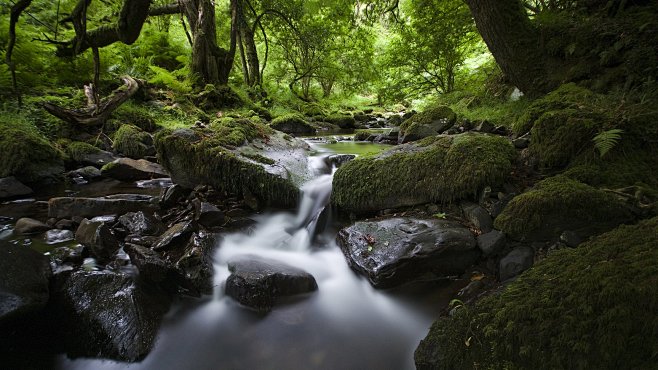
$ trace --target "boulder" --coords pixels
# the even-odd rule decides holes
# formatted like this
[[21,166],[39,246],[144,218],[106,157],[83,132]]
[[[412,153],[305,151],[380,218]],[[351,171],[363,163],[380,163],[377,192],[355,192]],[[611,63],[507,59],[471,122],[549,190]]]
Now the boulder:
[[498,230],[494,230],[487,233],[482,234],[477,237],[477,244],[480,249],[485,257],[493,256],[499,253],[504,249],[506,242],[506,237],[504,233]]
[[89,247],[93,255],[101,262],[105,262],[109,261],[119,248],[118,242],[108,225],[101,221],[91,221],[87,219],[83,219],[75,234],[75,239],[81,244]]
[[0,199],[11,198],[20,196],[32,194],[32,189],[28,187],[19,181],[15,177],[11,176],[10,177],[0,178]]
[[356,128],[356,121],[352,115],[346,114],[333,114],[324,118],[324,121],[332,124],[337,126],[341,129],[352,129]]
[[448,106],[436,106],[415,115],[403,122],[400,126],[398,141],[400,143],[405,143],[418,140],[423,138],[440,134],[453,126],[456,121],[456,115]]
[[100,151],[89,153],[85,153],[81,154],[78,162],[84,165],[88,166],[92,166],[96,168],[100,168],[118,159],[119,158],[112,153],[107,151],[98,150]]
[[466,202],[461,205],[462,211],[464,216],[469,222],[483,233],[487,233],[493,230],[493,221],[487,210],[479,205],[474,203]]
[[245,306],[264,312],[270,311],[279,297],[296,295],[311,292],[317,290],[318,286],[313,276],[304,270],[291,266],[279,261],[252,255],[244,255],[232,259],[228,263],[228,268],[231,273],[226,282],[225,290],[227,294]]
[[145,211],[155,211],[157,208],[157,198],[148,195],[130,194],[118,194],[99,198],[81,198],[65,197],[51,198],[48,202],[48,214],[50,218],[62,219],[63,218],[72,219],[73,217],[90,218],[103,215],[121,215],[128,212]]
[[181,256],[175,260],[174,267],[176,268],[177,276],[176,283],[188,294],[194,296],[199,296],[202,294],[211,294],[213,290],[213,277],[214,273],[213,262],[213,252],[218,243],[218,238],[217,234],[200,232],[194,234],[186,245]]
[[20,218],[16,223],[14,230],[14,234],[19,235],[25,235],[38,234],[46,231],[52,228],[50,226],[40,221],[30,218]]
[[289,134],[299,135],[300,134],[314,134],[317,130],[305,120],[304,117],[298,114],[288,114],[276,118],[271,122],[270,126],[275,129]]
[[164,260],[160,254],[149,248],[134,244],[126,243],[123,250],[128,254],[133,265],[137,267],[141,276],[146,279],[158,283],[164,281],[173,270],[173,268]]
[[61,152],[53,146],[51,142],[30,123],[22,120],[18,120],[13,116],[5,114],[0,118],[0,159],[0,178],[13,177],[23,183],[58,180],[64,172],[64,163]]
[[159,236],[165,231],[165,227],[163,223],[152,215],[148,213],[144,213],[142,210],[137,212],[130,212],[120,216],[118,220],[126,229],[129,234],[141,236]]
[[62,273],[57,276],[53,297],[54,305],[62,329],[61,333],[68,355],[72,357],[98,357],[131,362],[143,359],[149,352],[155,340],[162,317],[167,312],[169,305],[168,298],[154,288],[135,280],[131,276],[110,271],[94,272],[78,271],[71,273]]
[[158,164],[142,159],[137,160],[128,158],[120,158],[104,166],[101,170],[103,175],[112,178],[122,181],[131,181],[146,180],[156,178],[162,178],[169,177],[169,174],[165,171],[163,167]]
[[461,274],[476,261],[480,254],[476,246],[476,241],[469,229],[455,222],[443,220],[424,220],[408,218],[391,218],[378,221],[360,222],[341,230],[338,234],[337,240],[350,266],[358,272],[366,276],[376,288],[385,288],[420,279],[431,278],[443,278]]
[[519,275],[522,272],[533,266],[535,252],[533,248],[523,246],[525,247],[518,247],[509,252],[506,256],[501,259],[499,263],[499,278],[501,282]]
[[346,212],[364,213],[428,203],[444,203],[475,196],[488,186],[493,187],[502,185],[512,168],[512,162],[516,156],[516,152],[510,142],[503,137],[472,133],[451,136],[439,136],[425,139],[420,142],[401,145],[375,156],[358,158],[343,165],[336,171],[333,181],[332,202]]

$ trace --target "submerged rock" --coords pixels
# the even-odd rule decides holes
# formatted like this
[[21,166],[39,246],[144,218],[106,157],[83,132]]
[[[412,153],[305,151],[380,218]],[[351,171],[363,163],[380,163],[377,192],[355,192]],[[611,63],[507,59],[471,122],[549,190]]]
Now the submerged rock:
[[318,286],[313,276],[305,271],[279,261],[252,255],[243,255],[229,261],[228,266],[231,274],[227,280],[225,290],[227,294],[242,304],[260,311],[267,312],[271,309],[279,297],[295,295],[311,292],[317,290]]
[[385,288],[424,278],[443,278],[461,274],[476,261],[480,254],[476,246],[476,241],[469,229],[455,222],[442,220],[424,220],[408,218],[393,218],[370,222],[358,222],[351,226],[340,230],[337,240],[350,266],[358,272],[366,276],[376,288]]
[[111,214],[120,215],[130,212],[145,211],[153,211],[157,209],[157,198],[151,196],[135,194],[119,194],[98,198],[79,198],[65,197],[51,198],[48,203],[48,216],[51,218],[63,219],[62,218],[72,219],[74,217],[90,218],[98,216]]
[[15,177],[11,177],[0,178],[0,199],[8,198],[12,198],[25,195],[29,195],[33,192],[31,188],[28,187],[19,181]]
[[101,170],[103,175],[112,178],[123,181],[129,181],[146,180],[156,178],[164,178],[169,177],[169,174],[165,171],[163,167],[158,164],[142,159],[136,160],[128,158],[120,158],[104,166]]

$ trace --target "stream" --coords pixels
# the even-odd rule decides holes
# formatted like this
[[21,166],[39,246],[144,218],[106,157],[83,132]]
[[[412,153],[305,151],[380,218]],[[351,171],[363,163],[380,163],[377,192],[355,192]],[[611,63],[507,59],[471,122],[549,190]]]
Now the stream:
[[[303,186],[303,199],[296,213],[281,212],[256,215],[257,223],[248,230],[224,235],[215,252],[215,294],[199,299],[184,299],[175,304],[163,321],[157,340],[152,351],[142,362],[132,364],[100,359],[69,359],[63,354],[46,361],[57,369],[323,369],[414,369],[413,352],[440,311],[463,283],[428,283],[404,286],[393,290],[376,290],[364,279],[351,270],[335,241],[337,226],[327,217],[319,217],[330,199],[333,170],[328,169],[323,159],[330,154],[365,153],[382,150],[381,146],[369,143],[339,142],[331,144],[307,139],[314,151],[310,162],[318,176]],[[281,261],[309,272],[317,281],[318,291],[280,301],[266,316],[249,310],[223,294],[223,285],[229,275],[226,260],[244,254],[256,255]]]

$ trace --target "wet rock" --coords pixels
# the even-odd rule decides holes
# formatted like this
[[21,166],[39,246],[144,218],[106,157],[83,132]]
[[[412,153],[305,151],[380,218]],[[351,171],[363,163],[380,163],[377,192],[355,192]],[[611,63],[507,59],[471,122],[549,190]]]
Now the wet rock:
[[[0,248],[0,328],[9,323],[20,320],[38,312],[47,304],[49,297],[49,280],[51,276],[51,271],[48,259],[43,255],[27,247],[1,243]],[[4,337],[6,332],[2,331]]]
[[481,235],[477,237],[477,244],[480,249],[485,257],[487,257],[495,255],[502,251],[505,246],[506,242],[506,238],[505,234],[497,230],[494,230],[487,233]]
[[3,178],[0,178],[0,199],[8,198],[12,198],[25,195],[29,195],[33,192],[31,188],[28,187],[22,183],[14,177],[7,177]]
[[391,218],[372,222],[358,222],[351,226],[340,230],[337,240],[351,267],[358,272],[366,276],[375,287],[382,288],[393,286],[427,277],[440,278],[461,274],[476,261],[480,254],[476,246],[476,239],[469,230],[456,222],[441,220],[424,220],[408,218]]
[[107,358],[123,361],[139,361],[148,354],[154,342],[162,317],[169,307],[169,302],[166,296],[146,284],[143,284],[124,274],[106,271],[98,272],[77,271],[72,273],[62,273],[57,276],[53,298],[57,312],[58,320],[62,326],[61,334],[65,343],[68,355],[72,357],[96,357]]
[[92,166],[87,166],[67,173],[67,176],[72,177],[79,177],[87,181],[92,181],[98,179],[102,177],[101,171],[97,168]]
[[90,218],[97,216],[113,214],[120,215],[130,212],[143,211],[155,211],[157,208],[157,199],[151,196],[134,194],[119,194],[98,198],[77,198],[67,197],[51,198],[48,202],[48,213],[49,217],[61,219],[63,218],[72,219],[75,217]]
[[165,171],[163,167],[158,164],[142,159],[136,160],[128,158],[120,158],[104,166],[101,171],[103,175],[112,178],[122,181],[129,181],[146,180],[156,178],[164,178],[169,177],[169,174]]
[[195,205],[195,218],[198,223],[203,226],[207,228],[211,228],[215,227],[220,226],[224,223],[225,219],[225,215],[220,209],[213,205],[209,203],[205,202],[197,202]]
[[191,222],[182,222],[174,225],[162,234],[160,240],[154,247],[155,250],[162,250],[171,249],[181,245],[190,238],[194,230],[193,226]]
[[229,261],[228,266],[231,274],[227,280],[225,289],[227,294],[242,304],[262,312],[268,312],[273,306],[279,297],[301,294],[317,290],[318,286],[313,276],[305,271],[278,261],[253,255],[243,255]]
[[189,195],[191,189],[187,189],[181,186],[176,184],[167,188],[163,195],[161,199],[162,204],[168,206],[172,206],[176,204],[180,200],[184,198]]
[[47,231],[44,237],[44,241],[48,244],[56,244],[66,242],[73,240],[75,236],[72,230],[68,230],[56,229],[52,229]]
[[110,228],[106,223],[98,221],[91,221],[87,219],[83,219],[75,234],[75,238],[79,243],[89,247],[93,255],[101,262],[105,262],[111,259],[111,258],[119,248],[119,244]]
[[472,224],[478,229],[482,231],[483,233],[487,233],[493,230],[493,221],[487,210],[477,204],[471,203],[463,203],[461,207],[464,217]]
[[118,218],[118,220],[125,228],[129,235],[148,236],[161,235],[165,230],[165,226],[156,218],[152,215],[141,211],[136,212],[130,212]]
[[335,167],[337,168],[349,161],[354,159],[356,157],[355,155],[347,154],[334,154],[336,155],[332,155],[325,158],[325,162],[329,168]]
[[119,158],[110,152],[104,151],[99,151],[94,153],[85,153],[81,154],[79,162],[84,165],[91,166],[98,168],[100,168],[109,163],[114,161]]
[[128,254],[133,265],[135,265],[139,271],[141,276],[156,283],[164,281],[173,269],[165,262],[160,254],[148,248],[138,245],[127,243],[124,247],[125,252]]
[[30,218],[20,218],[16,223],[14,230],[14,234],[19,235],[27,235],[38,234],[46,231],[52,228],[50,226],[40,221]]
[[211,294],[213,287],[213,257],[212,253],[215,247],[218,243],[218,236],[214,234],[200,232],[194,235],[186,246],[183,255],[176,261],[175,266],[179,277],[177,282],[185,291],[188,295],[198,296],[202,294]]
[[504,281],[518,275],[533,266],[534,260],[534,256],[535,252],[533,248],[529,247],[517,247],[500,260],[499,267],[499,275],[500,281]]

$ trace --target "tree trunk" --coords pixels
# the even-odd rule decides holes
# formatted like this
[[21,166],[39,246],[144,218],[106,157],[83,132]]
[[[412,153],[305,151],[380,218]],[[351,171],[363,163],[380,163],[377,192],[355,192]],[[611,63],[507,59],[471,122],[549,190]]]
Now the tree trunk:
[[555,85],[546,66],[546,57],[542,51],[539,32],[531,23],[520,0],[465,0],[470,9],[480,33],[501,69],[511,82],[527,95],[534,96],[549,92]]

